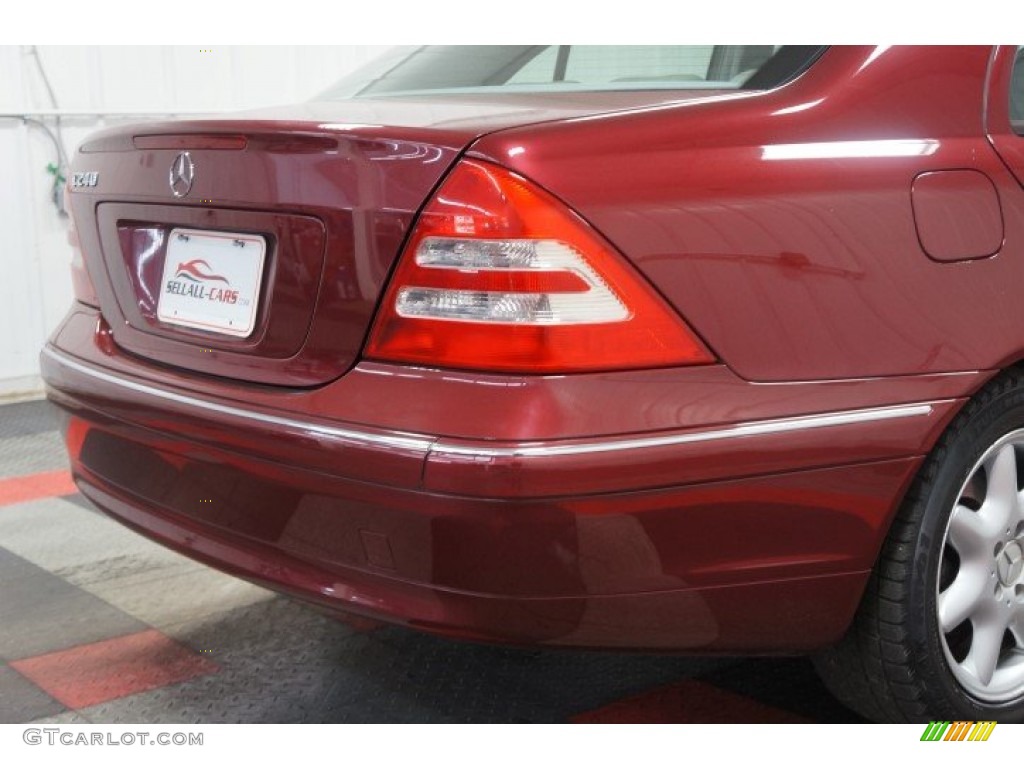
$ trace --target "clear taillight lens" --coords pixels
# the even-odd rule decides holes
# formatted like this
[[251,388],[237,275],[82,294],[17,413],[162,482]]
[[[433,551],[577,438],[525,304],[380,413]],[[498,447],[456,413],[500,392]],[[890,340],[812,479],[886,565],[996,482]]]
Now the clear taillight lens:
[[429,237],[421,241],[415,255],[416,265],[425,268],[421,285],[402,287],[397,294],[396,311],[400,316],[528,325],[554,325],[624,321],[629,318],[629,310],[579,253],[567,244],[554,240],[479,240]]
[[393,276],[368,343],[367,355],[375,359],[449,367],[525,373],[556,373],[708,363],[714,359],[685,323],[609,244],[568,207],[527,180],[500,167],[474,160],[463,160],[457,165],[421,214]]

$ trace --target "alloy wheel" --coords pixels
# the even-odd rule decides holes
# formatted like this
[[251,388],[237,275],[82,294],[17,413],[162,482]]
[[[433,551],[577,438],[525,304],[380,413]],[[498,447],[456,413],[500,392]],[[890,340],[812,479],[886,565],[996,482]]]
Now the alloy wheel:
[[1024,495],[1020,489],[1024,474],[1024,430],[1016,430],[994,443],[974,466],[959,493],[947,523],[938,567],[936,617],[947,664],[960,686],[975,699],[990,704],[1006,704],[1024,695]]

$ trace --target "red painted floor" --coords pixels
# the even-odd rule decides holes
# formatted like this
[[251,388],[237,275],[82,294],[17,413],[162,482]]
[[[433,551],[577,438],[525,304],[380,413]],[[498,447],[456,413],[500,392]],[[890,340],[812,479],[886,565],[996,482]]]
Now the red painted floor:
[[9,505],[42,498],[67,495],[75,493],[77,489],[72,481],[70,472],[66,468],[29,475],[0,479],[0,505]]
[[79,709],[126,696],[184,681],[202,675],[215,673],[219,667],[212,661],[170,639],[156,630],[148,630],[140,633],[114,638],[43,655],[11,662],[11,667],[70,709]]

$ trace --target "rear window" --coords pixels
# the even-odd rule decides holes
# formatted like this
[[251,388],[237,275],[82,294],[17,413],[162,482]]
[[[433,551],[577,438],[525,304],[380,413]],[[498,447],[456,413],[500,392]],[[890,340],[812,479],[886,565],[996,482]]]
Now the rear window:
[[428,46],[397,48],[337,83],[319,98],[325,99],[417,95],[431,93],[463,93],[683,89],[763,89],[776,87],[807,69],[825,48],[820,46],[720,46],[581,46]]

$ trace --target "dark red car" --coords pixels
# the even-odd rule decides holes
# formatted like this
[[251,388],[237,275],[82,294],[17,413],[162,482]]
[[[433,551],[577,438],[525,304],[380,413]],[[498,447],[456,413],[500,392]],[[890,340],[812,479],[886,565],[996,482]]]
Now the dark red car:
[[1018,48],[693,46],[671,47],[497,46],[401,48],[310,103],[246,116],[119,128],[96,134],[78,148],[68,195],[74,221],[76,303],[41,355],[50,398],[65,410],[67,444],[81,493],[119,521],[200,561],[323,605],[463,638],[555,646],[736,653],[815,653],[825,680],[849,704],[878,720],[1022,720],[1024,711],[1024,243],[1024,56]]

